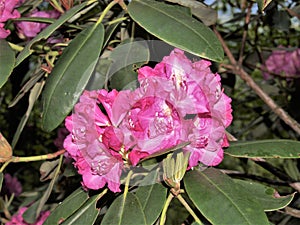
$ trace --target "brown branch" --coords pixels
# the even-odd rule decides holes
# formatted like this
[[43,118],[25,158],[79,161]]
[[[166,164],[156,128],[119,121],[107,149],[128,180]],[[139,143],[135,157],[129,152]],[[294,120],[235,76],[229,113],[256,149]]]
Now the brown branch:
[[298,134],[300,135],[300,127],[299,123],[295,120],[284,110],[278,105],[277,105],[275,101],[259,87],[251,77],[238,63],[235,59],[233,55],[225,42],[220,34],[214,26],[214,31],[217,37],[221,43],[223,47],[224,51],[229,59],[232,67],[231,68],[233,72],[240,76],[257,95],[269,106],[274,113],[278,116],[288,125]]

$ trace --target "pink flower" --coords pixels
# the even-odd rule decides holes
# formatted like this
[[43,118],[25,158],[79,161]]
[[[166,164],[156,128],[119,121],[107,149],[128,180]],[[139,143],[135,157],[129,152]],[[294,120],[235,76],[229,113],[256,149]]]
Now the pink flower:
[[[187,141],[192,143],[183,149],[191,152],[191,156],[188,165],[193,166],[197,165],[199,161],[209,166],[218,164],[222,161],[223,155],[222,147],[228,146],[228,142],[225,135],[225,128],[228,127],[232,120],[230,98],[224,94],[221,88],[220,75],[212,73],[209,67],[211,63],[205,60],[201,60],[193,63],[185,56],[183,51],[176,49],[168,56],[164,57],[162,62],[157,64],[154,69],[147,67],[140,68],[138,77],[141,84],[141,88],[146,88],[149,84],[150,80],[158,80],[157,82],[163,84],[162,88],[170,94],[164,97],[169,103],[173,105],[176,110],[182,118],[190,117],[194,119],[186,119],[186,125],[181,128],[185,130],[182,134],[187,134]],[[172,87],[171,91],[169,90],[170,82]],[[180,138],[184,140],[184,135]]]
[[7,30],[3,27],[6,25],[3,23],[10,19],[19,18],[20,16],[20,14],[15,8],[19,2],[18,0],[0,0],[0,39],[3,39],[10,35],[10,30]]
[[18,177],[13,177],[9,174],[7,172],[4,176],[4,184],[2,188],[1,193],[3,195],[9,195],[14,194],[15,196],[19,196],[22,192],[22,185],[18,179],[16,178]]
[[5,224],[8,225],[42,225],[50,214],[50,211],[45,211],[41,212],[41,213],[37,219],[34,223],[30,224],[25,221],[22,216],[23,216],[24,212],[29,208],[25,207],[21,207],[18,212],[14,215],[12,217],[10,221]]
[[[25,21],[20,22],[16,23],[19,32],[19,36],[22,38],[26,37],[31,38],[35,37],[39,32],[49,25],[50,24],[45,23],[31,22]],[[34,10],[29,16],[30,17],[34,17],[53,18],[58,18],[60,15],[60,13],[54,10],[48,11],[38,11]]]
[[16,5],[20,2],[17,0],[0,0],[0,22],[5,22],[10,19],[18,18],[20,17],[20,13],[15,9]]
[[[76,104],[73,114],[66,119],[66,127],[72,133],[64,140],[64,147],[75,161],[75,165],[78,169],[78,173],[82,175],[83,179],[83,185],[88,188],[97,190],[108,184],[109,189],[115,192],[119,192],[120,178],[123,166],[122,156],[114,152],[114,149],[110,150],[111,142],[109,147],[102,143],[102,137],[107,134],[104,132],[110,132],[108,128],[111,124],[109,117],[103,114],[98,105],[100,102],[98,97],[101,96],[100,92],[94,91],[85,91],[81,97],[80,102]],[[107,106],[107,110],[109,110],[108,103]]]
[[300,76],[300,49],[297,49],[293,51],[289,51],[285,50],[286,49],[281,46],[280,45],[279,50],[274,50],[272,53],[265,62],[265,67],[268,71],[263,74],[265,79],[268,79],[272,76],[269,72],[276,74],[282,75],[282,74],[286,77],[296,76]]

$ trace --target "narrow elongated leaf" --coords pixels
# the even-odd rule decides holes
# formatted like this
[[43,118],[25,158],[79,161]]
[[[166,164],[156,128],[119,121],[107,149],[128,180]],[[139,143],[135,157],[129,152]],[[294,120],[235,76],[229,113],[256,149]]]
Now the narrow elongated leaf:
[[2,188],[3,178],[3,174],[4,173],[0,172],[0,192]]
[[129,192],[124,199],[124,195],[120,195],[117,199],[116,198],[109,208],[104,217],[101,223],[103,225],[145,225],[146,223],[146,219],[140,203],[137,197],[133,194]]
[[15,56],[14,52],[9,45],[6,40],[2,39],[0,39],[0,80],[0,88],[5,84],[8,78],[12,72],[14,67],[15,60]]
[[146,220],[146,224],[150,225],[154,223],[156,221],[160,214],[164,205],[165,199],[166,199],[167,187],[166,189],[163,185],[156,183],[155,184],[147,186],[140,186],[136,192],[136,195],[140,202],[142,207],[142,209],[145,215]]
[[33,45],[35,43],[43,39],[44,39],[48,38],[51,34],[63,24],[71,18],[79,11],[89,4],[88,1],[84,1],[83,3],[70,9],[70,10],[65,13],[53,23],[46,28],[42,31],[26,45],[22,51],[18,56],[16,61],[16,65],[14,66],[17,66],[25,59],[32,54],[33,50],[31,48]]
[[225,149],[225,153],[232,156],[236,157],[251,158],[258,158],[256,157],[265,158],[300,158],[300,142],[291,140],[277,139],[279,140],[261,140],[257,141],[237,142],[232,142],[229,148]]
[[141,26],[150,33],[171,45],[201,57],[216,61],[222,61],[224,53],[221,45],[214,33],[206,26],[186,13],[178,7],[151,0],[132,0],[128,6],[129,15]]
[[43,81],[39,82],[37,82],[31,90],[30,93],[28,103],[28,107],[19,124],[13,138],[12,143],[12,148],[14,149],[24,128],[28,120],[32,110],[36,101],[40,95],[44,86],[45,82]]
[[98,197],[97,195],[94,196],[88,199],[75,213],[62,223],[62,225],[73,225],[94,224],[95,221],[99,213],[99,209],[96,208]]
[[294,194],[289,195],[285,196],[276,197],[276,193],[275,189],[266,186],[262,184],[250,181],[241,180],[235,179],[234,182],[240,185],[259,202],[262,207],[263,207],[264,211],[272,211],[284,208],[285,207],[291,202],[294,196]]
[[72,109],[86,86],[93,72],[98,60],[102,47],[104,35],[104,28],[102,24],[101,24],[91,26],[84,30],[72,40],[68,47],[66,48],[53,69],[47,81],[43,95],[43,110],[42,126],[46,131],[50,131],[57,127],[64,119]]
[[237,184],[228,176],[216,169],[212,168],[209,168],[202,172],[194,170],[186,173],[184,180],[186,191],[191,200],[200,211],[211,223],[216,225],[231,224],[269,224],[266,216],[261,205],[252,198],[247,191],[245,191],[243,187]]
[[272,0],[258,0],[256,1],[260,10],[262,11],[270,4]]
[[48,225],[57,224],[60,222],[64,221],[79,209],[88,199],[88,194],[82,188],[78,188],[78,189],[65,199],[62,203],[57,206],[44,223],[44,225]]

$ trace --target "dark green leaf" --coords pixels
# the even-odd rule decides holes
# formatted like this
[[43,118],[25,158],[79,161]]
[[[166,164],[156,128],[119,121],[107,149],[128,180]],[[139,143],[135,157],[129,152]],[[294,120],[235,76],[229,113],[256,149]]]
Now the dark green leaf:
[[64,225],[84,225],[82,224],[90,225],[94,224],[95,220],[96,220],[99,213],[99,209],[96,208],[96,204],[98,199],[98,196],[96,195],[88,199],[77,211],[61,224]]
[[43,39],[47,39],[51,34],[63,24],[71,18],[79,11],[85,7],[87,4],[88,6],[88,1],[86,1],[81,4],[72,8],[65,13],[53,23],[46,28],[42,31],[34,38],[29,42],[18,56],[16,61],[16,65],[14,66],[17,66],[25,59],[32,54],[33,50],[30,48],[34,45],[33,44]]
[[156,183],[152,185],[142,186],[141,186],[137,189],[136,194],[136,195],[140,202],[146,219],[146,223],[149,225],[153,224],[156,221],[160,214],[164,205],[166,197],[167,189],[163,185]]
[[0,39],[0,81],[0,88],[5,84],[8,78],[12,72],[14,67],[15,61],[15,54],[14,52],[9,45],[6,40],[2,39]]
[[101,24],[91,26],[84,30],[73,39],[67,48],[66,48],[53,69],[47,81],[43,95],[43,111],[42,126],[46,131],[50,131],[56,128],[70,112],[80,96],[88,82],[93,72],[98,60],[102,48],[104,33],[104,28],[102,24]]
[[78,188],[78,189],[65,199],[62,203],[57,206],[44,223],[44,225],[49,225],[58,224],[59,221],[64,221],[69,217],[85,203],[88,199],[88,194],[82,188]]
[[122,195],[121,195],[117,198],[116,198],[107,211],[101,223],[103,225],[144,225],[146,224],[146,220],[141,204],[138,199],[135,195],[129,192],[126,196]]
[[213,168],[209,168],[202,172],[196,170],[187,172],[184,179],[186,191],[189,197],[195,205],[200,211],[211,223],[216,225],[221,224],[269,224],[266,216],[262,208],[259,203],[255,201],[243,187],[237,184],[228,176],[216,169]]
[[241,180],[235,179],[234,182],[240,185],[254,198],[258,201],[265,211],[272,211],[284,208],[285,207],[291,202],[294,196],[294,194],[286,196],[276,197],[276,193],[275,189],[266,186],[256,182]]
[[298,141],[279,139],[275,140],[261,140],[257,141],[237,142],[231,142],[229,148],[225,149],[225,153],[232,156],[236,157],[251,158],[258,158],[256,157],[265,158],[300,158],[300,142]]
[[129,15],[141,26],[150,33],[171,45],[201,57],[216,61],[222,61],[224,53],[221,45],[214,33],[206,26],[197,20],[190,16],[189,16],[182,10],[177,7],[160,2],[148,0],[132,0],[129,5],[128,8]]

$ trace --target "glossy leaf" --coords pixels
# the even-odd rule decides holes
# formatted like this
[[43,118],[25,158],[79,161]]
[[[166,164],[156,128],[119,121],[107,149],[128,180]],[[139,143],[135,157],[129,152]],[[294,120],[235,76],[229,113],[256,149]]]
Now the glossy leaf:
[[222,61],[224,55],[222,47],[216,36],[214,34],[209,28],[191,16],[184,13],[184,9],[160,2],[148,0],[132,0],[128,6],[129,15],[142,27],[150,33],[155,36],[171,45],[196,55],[201,57],[215,61]]
[[43,39],[46,39],[56,30],[63,24],[71,18],[78,12],[84,8],[88,3],[88,1],[85,1],[85,2],[81,4],[74,7],[65,13],[53,23],[43,30],[26,45],[22,51],[18,56],[16,61],[16,65],[14,66],[17,66],[25,59],[33,53],[33,51],[31,48],[35,43]]
[[0,88],[5,84],[13,70],[15,62],[15,54],[13,50],[11,48],[6,40],[2,39],[0,39],[0,81]]
[[78,225],[87,224],[91,225],[94,224],[95,220],[96,220],[99,213],[99,209],[96,208],[98,197],[97,195],[94,196],[89,198],[77,211],[62,223],[60,224],[65,225]]
[[202,214],[213,224],[217,225],[230,224],[269,224],[266,216],[260,204],[254,200],[242,186],[237,184],[228,176],[216,169],[212,168],[208,168],[202,172],[195,170],[187,172],[184,179],[185,188],[189,197]]
[[135,195],[129,192],[126,196],[122,195],[121,195],[113,201],[106,213],[101,223],[103,225],[132,225],[130,224],[147,225],[146,220],[141,204],[138,199]]
[[158,175],[158,170],[152,170],[143,180],[139,185],[140,185],[136,191],[135,194],[141,204],[142,209],[145,215],[146,221],[148,225],[154,224],[161,212],[165,202],[167,193],[167,188],[162,185],[163,184],[157,183],[156,184]]
[[52,211],[50,215],[44,223],[43,225],[47,225],[58,224],[59,221],[64,221],[79,209],[88,199],[88,194],[81,188],[79,188],[75,191],[69,196],[60,204]]
[[229,148],[225,149],[225,153],[232,156],[236,157],[251,158],[258,158],[256,157],[265,158],[300,158],[300,142],[298,141],[279,139],[273,140],[261,140],[257,141],[237,142],[231,142]]
[[46,131],[50,131],[56,128],[70,112],[82,93],[90,78],[98,61],[99,56],[102,48],[104,33],[104,28],[102,24],[101,24],[91,26],[84,30],[74,38],[67,48],[66,48],[53,69],[47,81],[43,95],[43,110],[42,126]]
[[276,197],[276,190],[270,187],[268,187],[262,184],[250,181],[241,180],[235,179],[234,182],[240,185],[254,198],[258,201],[265,211],[272,211],[284,208],[285,207],[293,200],[294,194],[289,195],[285,196]]

